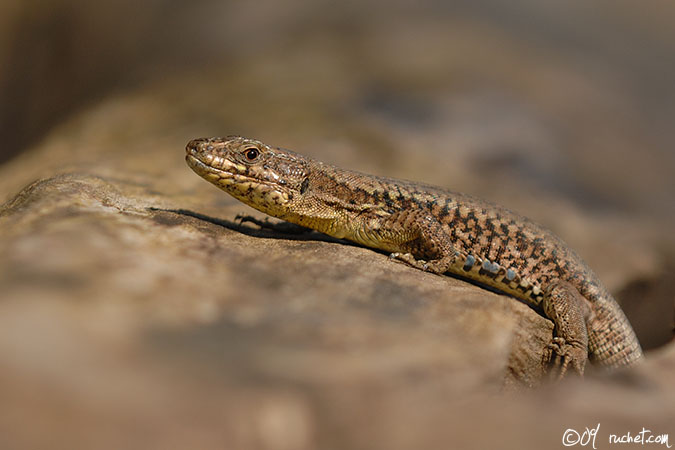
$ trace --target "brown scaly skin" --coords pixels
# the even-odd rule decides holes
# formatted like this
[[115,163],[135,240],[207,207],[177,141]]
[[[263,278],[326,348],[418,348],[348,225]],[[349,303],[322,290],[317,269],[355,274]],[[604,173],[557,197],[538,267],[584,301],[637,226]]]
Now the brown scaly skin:
[[639,343],[628,321],[617,303],[576,253],[549,231],[502,207],[465,195],[422,184],[374,176],[341,169],[284,149],[273,147],[253,139],[232,136],[225,138],[196,139],[188,143],[186,161],[196,173],[241,201],[267,214],[332,236],[390,252],[392,257],[417,268],[439,274],[447,272],[482,283],[527,302],[554,322],[556,335],[547,350],[547,361],[557,365],[559,378],[570,368],[582,375],[588,358],[598,365],[611,368],[633,365],[643,357]]

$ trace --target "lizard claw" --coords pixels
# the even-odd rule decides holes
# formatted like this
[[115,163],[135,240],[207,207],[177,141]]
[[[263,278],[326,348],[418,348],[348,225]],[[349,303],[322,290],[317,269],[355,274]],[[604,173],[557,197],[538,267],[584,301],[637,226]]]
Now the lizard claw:
[[551,371],[557,382],[565,376],[570,365],[579,376],[583,376],[585,363],[587,359],[587,351],[584,349],[567,342],[563,337],[554,337],[547,347],[544,353],[544,360],[545,364],[552,364],[556,369]]
[[244,223],[252,223],[261,227],[262,228],[264,223],[268,222],[266,221],[264,222],[249,215],[245,215],[237,214],[235,217],[235,221],[238,221],[240,226]]
[[415,259],[413,255],[409,253],[402,253],[396,252],[390,254],[389,257],[396,260],[403,262],[411,266],[420,270],[427,271],[433,271],[432,267],[429,265],[431,264],[424,260],[419,260]]

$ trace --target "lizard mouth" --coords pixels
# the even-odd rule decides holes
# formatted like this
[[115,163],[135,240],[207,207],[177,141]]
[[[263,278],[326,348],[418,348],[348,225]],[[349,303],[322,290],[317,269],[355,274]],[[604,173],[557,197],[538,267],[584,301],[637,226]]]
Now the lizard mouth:
[[206,163],[196,156],[192,154],[188,153],[185,158],[188,165],[191,169],[204,178],[212,182],[218,183],[219,182],[238,183],[256,181],[257,180],[236,172],[233,170],[228,170],[224,168],[218,168]]
[[197,157],[192,154],[188,153],[185,158],[187,165],[200,175],[209,173],[214,174],[221,174],[232,176],[234,174],[211,166],[203,162]]
[[185,159],[190,168],[205,179],[224,188],[226,186],[244,186],[248,187],[253,186],[271,191],[276,190],[274,185],[261,179],[240,173],[236,165],[226,159],[220,159],[217,163],[228,166],[220,168],[203,161],[189,149],[188,150]]
[[199,141],[190,141],[186,147],[186,161],[189,167],[190,167],[201,176],[205,177],[210,175],[211,177],[218,176],[222,178],[231,178],[235,176],[246,176],[241,172],[246,169],[239,167],[234,163],[225,158],[206,153],[199,152]]

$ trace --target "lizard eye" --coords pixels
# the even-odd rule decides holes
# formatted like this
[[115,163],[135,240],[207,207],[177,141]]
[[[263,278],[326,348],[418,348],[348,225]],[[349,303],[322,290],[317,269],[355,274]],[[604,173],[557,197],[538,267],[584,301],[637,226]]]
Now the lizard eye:
[[245,154],[246,158],[250,161],[253,161],[257,159],[260,153],[260,151],[256,148],[252,147],[245,150]]

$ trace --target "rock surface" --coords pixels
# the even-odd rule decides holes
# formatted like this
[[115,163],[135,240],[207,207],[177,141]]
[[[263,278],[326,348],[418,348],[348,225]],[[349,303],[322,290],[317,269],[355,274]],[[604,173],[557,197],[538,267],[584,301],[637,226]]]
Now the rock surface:
[[[386,27],[386,21],[342,35],[341,47],[304,30],[293,42],[283,41],[215,67],[107,98],[62,123],[39,144],[0,167],[0,447],[67,449],[173,448],[302,449],[559,448],[566,430],[599,427],[597,448],[608,448],[609,434],[670,433],[675,442],[675,347],[673,340],[675,241],[672,235],[674,161],[662,151],[644,106],[612,77],[621,70],[589,72],[584,64],[545,51],[547,46],[471,18],[441,20],[406,15],[413,27]],[[194,175],[183,162],[183,145],[193,137],[230,134],[250,135],[348,168],[429,182],[487,197],[542,222],[567,240],[590,264],[622,303],[647,351],[647,362],[634,370],[610,375],[592,371],[584,378],[551,385],[543,375],[540,356],[553,331],[551,323],[521,303],[457,279],[426,274],[389,260],[387,255],[318,235],[287,235],[238,224],[236,215],[256,213]]]
[[[117,143],[66,145],[71,128],[13,164],[29,167],[25,172],[3,167],[3,184],[17,183],[28,172],[47,174],[61,151],[70,163],[20,190],[0,209],[0,286],[0,352],[3,362],[0,389],[6,407],[0,430],[12,445],[49,446],[58,435],[58,448],[116,448],[133,446],[225,448],[429,448],[453,441],[457,446],[519,448],[555,445],[567,427],[593,426],[600,419],[603,429],[635,431],[645,416],[653,430],[668,432],[675,409],[673,383],[666,374],[673,364],[672,348],[625,377],[579,380],[529,393],[522,390],[542,383],[541,355],[552,333],[552,324],[521,303],[453,278],[429,275],[390,261],[386,255],[313,234],[302,236],[284,235],[237,224],[235,215],[251,211],[200,180],[182,165],[182,144],[117,149]],[[73,129],[85,135],[91,125],[86,118]],[[487,425],[503,431],[488,436],[483,430]],[[516,390],[520,395],[497,393]]]

